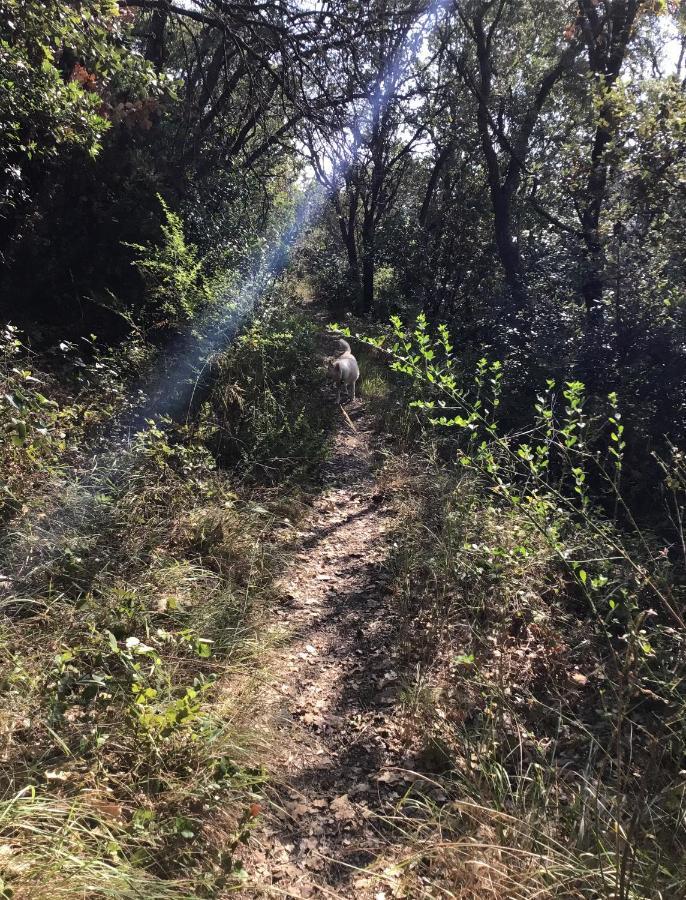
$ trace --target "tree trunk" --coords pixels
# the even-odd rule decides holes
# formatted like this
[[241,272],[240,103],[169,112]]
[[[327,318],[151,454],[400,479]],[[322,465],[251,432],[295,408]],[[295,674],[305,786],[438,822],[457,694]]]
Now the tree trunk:
[[346,253],[350,278],[353,285],[353,290],[355,301],[358,304],[361,292],[360,266],[357,250],[354,225],[354,220],[350,223],[350,227],[346,228],[345,223],[339,219],[342,239]]
[[[586,326],[580,357],[581,376],[589,393],[594,394],[604,390],[606,377],[610,366],[607,349],[604,339],[604,314],[603,297],[606,279],[606,259],[600,231],[600,222],[606,195],[608,172],[607,150],[612,138],[610,130],[603,125],[597,127],[591,159],[591,170],[587,184],[587,201],[582,213],[581,220],[584,243],[584,255],[581,286],[586,315]],[[610,121],[603,118],[611,115],[610,109],[603,106],[600,112],[601,121]]]
[[375,264],[373,251],[366,250],[363,256],[362,265],[362,292],[360,310],[361,314],[368,314],[373,310],[374,304],[374,280]]
[[372,312],[374,305],[375,246],[375,225],[371,217],[367,217],[363,223],[362,236],[362,288],[360,302],[360,311],[363,315]]
[[494,233],[498,252],[512,303],[512,312],[516,315],[525,307],[527,297],[521,271],[521,262],[519,250],[512,226],[512,200],[517,184],[517,179],[508,179],[512,184],[503,185],[501,169],[495,144],[495,139],[492,135],[488,103],[491,95],[492,71],[490,55],[490,37],[486,35],[481,11],[481,16],[474,17],[473,22],[480,76],[480,85],[478,93],[477,121],[485,163],[488,184],[494,216]]
[[[458,63],[463,79],[477,100],[477,120],[494,216],[494,234],[498,252],[511,301],[508,317],[518,318],[528,304],[528,294],[522,270],[521,258],[513,223],[513,207],[526,166],[530,140],[539,117],[554,87],[574,62],[580,45],[575,41],[561,53],[549,68],[544,71],[519,125],[514,125],[508,134],[499,124],[498,116],[492,116],[489,105],[493,99],[492,87],[494,71],[492,63],[493,39],[507,5],[504,1],[495,6],[495,13],[490,25],[486,27],[485,18],[493,2],[481,2],[471,16],[471,26],[458,4],[458,12],[475,43],[479,74],[470,72],[463,62]],[[508,159],[504,166],[499,159],[499,144],[506,147]]]
[[595,237],[587,241],[584,257],[584,270],[582,278],[582,294],[588,323],[592,325],[601,323],[603,316],[604,268],[604,254],[599,240]]
[[158,7],[152,13],[150,23],[150,28],[147,38],[145,54],[145,58],[154,65],[155,71],[159,74],[163,69],[165,58],[165,34],[166,26],[169,15],[169,0],[165,0],[164,7]]
[[420,226],[426,229],[429,210],[437,184],[444,168],[450,159],[454,149],[454,144],[451,142],[440,152],[434,164],[428,183],[424,198],[418,218]]
[[510,197],[498,186],[491,184],[491,196],[494,214],[495,236],[497,248],[512,302],[514,314],[521,312],[526,305],[527,295],[522,276],[521,265],[521,258],[517,241],[512,228],[512,213]]
[[600,223],[606,196],[610,161],[608,155],[616,130],[615,114],[610,94],[620,74],[641,5],[641,0],[615,0],[604,4],[604,19],[594,0],[580,0],[582,32],[587,44],[590,69],[600,80],[606,96],[600,107],[595,137],[591,153],[591,165],[586,190],[586,201],[580,216],[585,247],[582,289],[589,330],[594,333],[603,321],[603,294],[605,278],[605,258],[600,231]]
[[355,306],[359,304],[361,292],[360,270],[356,238],[356,223],[357,215],[356,200],[352,203],[349,198],[349,205],[345,213],[339,197],[336,193],[333,198],[342,241],[347,256],[349,276],[352,283]]
[[494,218],[494,234],[498,253],[515,314],[523,309],[527,302],[527,294],[522,275],[519,248],[513,231],[512,216],[512,193],[502,186],[499,164],[489,131],[487,111],[483,106],[477,116],[480,128],[486,166],[488,184]]
[[[581,221],[585,246],[582,291],[588,320],[591,325],[602,320],[602,303],[604,283],[604,256],[602,242],[600,235],[600,220],[606,194],[608,165],[606,155],[612,136],[608,128],[602,125],[597,130],[592,151],[591,170],[587,185],[587,202],[582,214]],[[603,106],[600,112],[601,121],[611,115],[611,110]]]

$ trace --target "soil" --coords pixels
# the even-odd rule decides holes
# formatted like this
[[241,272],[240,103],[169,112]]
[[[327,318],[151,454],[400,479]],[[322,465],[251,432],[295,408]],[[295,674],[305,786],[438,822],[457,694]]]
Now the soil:
[[402,772],[401,733],[398,711],[400,684],[394,656],[398,623],[389,602],[386,566],[396,520],[392,506],[381,490],[375,474],[373,424],[359,399],[347,406],[335,442],[334,452],[324,471],[324,489],[314,502],[310,518],[301,529],[294,559],[282,579],[283,602],[278,614],[291,639],[276,653],[274,692],[280,703],[277,731],[281,755],[278,798],[266,815],[266,824],[254,834],[250,861],[246,861],[252,884],[243,895],[254,897],[387,897],[383,887],[393,879],[383,873],[389,859],[388,816],[406,788],[407,774]]

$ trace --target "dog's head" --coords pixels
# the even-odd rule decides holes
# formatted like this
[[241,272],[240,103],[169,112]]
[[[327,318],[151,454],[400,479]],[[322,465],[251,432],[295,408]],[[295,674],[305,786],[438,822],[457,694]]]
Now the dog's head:
[[337,377],[336,361],[335,357],[327,357],[325,360],[325,366],[327,374],[331,377]]

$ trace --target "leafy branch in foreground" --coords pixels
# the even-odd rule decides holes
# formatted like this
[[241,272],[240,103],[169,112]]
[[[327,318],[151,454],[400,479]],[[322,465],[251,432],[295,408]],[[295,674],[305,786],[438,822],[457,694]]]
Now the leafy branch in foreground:
[[628,443],[617,398],[610,394],[605,415],[590,415],[583,383],[549,381],[536,398],[529,426],[516,433],[505,433],[499,411],[507,405],[507,365],[481,358],[470,372],[455,352],[445,326],[433,334],[422,316],[410,330],[397,318],[382,337],[358,337],[406,380],[411,404],[423,419],[422,439],[404,461],[389,462],[388,472],[407,518],[397,535],[398,548],[392,564],[399,616],[405,619],[405,710],[416,745],[416,781],[387,822],[418,848],[399,864],[433,881],[461,878],[478,851],[503,896],[600,896],[608,900],[673,896],[674,885],[683,883],[683,853],[678,835],[683,798],[684,663],[682,585],[684,465],[677,449],[662,464],[664,490],[676,538],[670,546],[637,524],[623,495],[624,461]]

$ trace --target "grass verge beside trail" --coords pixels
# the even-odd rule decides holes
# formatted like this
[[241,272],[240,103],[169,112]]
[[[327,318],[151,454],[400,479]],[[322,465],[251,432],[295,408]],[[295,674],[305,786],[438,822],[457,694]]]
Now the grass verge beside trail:
[[302,491],[315,488],[318,466],[326,454],[328,427],[316,333],[301,316],[266,311],[232,348],[217,357],[213,392],[189,426],[153,422],[131,441],[105,446],[101,427],[123,407],[129,375],[95,355],[76,371],[66,364],[63,377],[43,375],[14,332],[6,332],[2,360],[4,441],[0,606],[2,800],[0,804],[0,897],[104,897],[157,898],[212,896],[241,884],[240,846],[258,821],[270,741],[257,707],[265,623],[273,596],[273,579],[304,501]]
[[[677,900],[686,885],[684,633],[672,622],[667,605],[683,609],[683,566],[677,541],[670,551],[654,533],[620,527],[588,500],[550,502],[544,480],[482,447],[487,465],[477,465],[478,454],[455,435],[422,424],[407,380],[395,380],[378,354],[372,353],[370,402],[382,429],[396,439],[381,476],[384,495],[394,500],[398,521],[391,564],[394,604],[403,621],[399,649],[405,681],[403,707],[408,769],[396,774],[401,798],[386,823],[397,836],[384,873],[397,897],[507,898],[513,900],[548,897]],[[676,456],[665,499],[676,504],[686,483]]]

